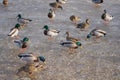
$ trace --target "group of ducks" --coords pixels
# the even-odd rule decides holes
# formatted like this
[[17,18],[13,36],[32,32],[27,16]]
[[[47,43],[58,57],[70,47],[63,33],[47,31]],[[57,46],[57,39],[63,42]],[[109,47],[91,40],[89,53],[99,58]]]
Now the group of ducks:
[[[27,26],[28,23],[32,21],[31,19],[27,19],[22,17],[21,14],[18,14],[17,19],[18,23],[16,24],[14,28],[11,29],[8,35],[9,36],[13,38],[19,38],[18,34],[20,29],[26,26]],[[61,45],[65,47],[68,47],[70,52],[72,52],[80,46],[81,47],[82,47],[82,43],[79,41],[81,40],[70,36],[70,34],[67,30],[66,35],[67,35],[66,37],[66,41],[61,41],[60,44]],[[42,56],[36,56],[32,53],[22,53],[17,56],[19,57],[19,58],[27,62],[27,63],[32,62],[36,62],[43,61],[41,62],[45,63],[45,58]],[[57,1],[49,4],[52,8],[53,9],[49,9],[48,17],[50,20],[50,21],[54,20],[56,14],[55,13],[56,9],[59,9],[59,7],[62,11],[63,7],[61,6],[67,2],[67,0],[55,0]],[[79,28],[81,30],[85,30],[89,27],[90,23],[90,20],[88,19],[87,18],[85,22],[77,23],[82,19],[78,16],[72,15],[69,17],[70,21],[71,21],[75,24],[76,28]],[[86,37],[88,39],[92,37],[92,36],[96,38],[96,39],[102,37],[104,37],[106,35],[106,31],[100,29],[96,29],[96,28],[91,31],[90,32]],[[60,32],[60,31],[53,29],[49,29],[51,28],[47,25],[43,26],[44,31],[43,32],[46,37],[47,35],[49,39],[51,39],[55,36],[57,36]],[[18,41],[14,41],[15,43],[19,43],[21,45],[20,47],[22,52],[26,49],[28,45],[29,39],[28,37],[24,37],[22,40]],[[104,12],[101,16],[101,19],[105,21],[107,23],[113,19],[113,15],[112,17],[110,14],[109,15],[105,9]],[[91,1],[95,3],[95,4],[100,6],[101,3],[103,3],[103,0],[93,0]],[[4,5],[8,5],[8,0],[3,0],[4,4],[3,2]]]
[[[70,37],[69,34],[69,32],[66,32],[67,36],[66,37],[66,41],[61,41],[60,45],[67,47],[71,50],[71,49],[75,49],[79,47],[80,46],[82,46],[82,44],[79,39],[73,38],[75,37]],[[62,4],[64,4],[68,1],[66,0],[55,0],[57,1],[49,4],[52,8],[53,9],[49,9],[48,17],[50,20],[50,21],[54,20],[56,14],[55,13],[56,9],[60,9],[59,8],[62,10],[63,9]],[[83,31],[87,29],[89,27],[90,23],[90,19],[86,19],[86,21],[84,22],[78,23],[81,19],[80,17],[75,15],[71,15],[69,18],[71,22],[72,21],[75,25],[77,29],[78,28]],[[95,38],[95,40],[101,37],[104,37],[106,35],[106,31],[99,29],[96,28],[92,30],[91,29],[90,34],[89,32],[86,38],[88,39],[92,37],[93,35]],[[60,31],[55,30],[53,29],[49,29],[49,27],[50,26],[46,25],[42,28],[46,29],[44,31],[45,36],[46,35],[50,38],[54,36],[57,36],[58,35]],[[108,14],[106,10],[105,9],[102,15],[101,13],[101,19],[106,23],[104,24],[108,24],[113,18],[113,16],[109,14]],[[92,0],[92,1],[96,6],[100,6],[103,2],[103,0]]]
[[[18,56],[19,58],[27,63],[26,65],[34,64],[35,63],[34,67],[36,68],[40,67],[43,68],[43,65],[39,64],[39,62],[43,62],[45,65],[45,57],[43,56],[37,56],[33,53],[24,53],[26,49],[28,46],[28,44],[30,40],[28,37],[25,37],[21,40],[13,40],[15,44],[16,42],[20,47],[20,53],[19,51],[20,54]],[[31,19],[27,19],[22,17],[21,14],[18,14],[17,19],[18,23],[15,25],[16,26],[12,28],[8,34],[8,36],[9,36],[14,39],[16,38],[18,39],[21,37],[18,36],[19,30],[20,30],[24,27],[26,27],[28,23],[32,21]]]

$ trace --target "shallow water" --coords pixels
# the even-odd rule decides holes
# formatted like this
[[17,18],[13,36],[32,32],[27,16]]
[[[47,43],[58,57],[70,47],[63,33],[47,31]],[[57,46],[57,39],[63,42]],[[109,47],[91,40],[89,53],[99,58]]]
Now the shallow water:
[[[92,0],[68,0],[68,2],[67,3],[63,5],[63,10],[59,10],[59,8],[56,12],[56,16],[53,22],[50,22],[47,16],[48,12],[51,7],[48,5],[50,2],[54,2],[54,0],[9,0],[9,4],[8,7],[5,7],[1,4],[0,5],[0,65],[0,80],[20,80],[20,77],[16,75],[17,70],[26,64],[17,57],[18,53],[19,55],[19,47],[14,43],[13,43],[12,39],[7,36],[11,28],[13,28],[17,22],[15,18],[20,12],[23,16],[23,17],[32,19],[33,21],[28,24],[28,26],[21,30],[19,33],[20,38],[23,39],[23,37],[28,36],[30,39],[29,47],[26,53],[29,52],[33,52],[37,55],[41,55],[46,57],[47,68],[44,70],[35,72],[35,76],[37,77],[37,80],[120,80],[120,53],[119,55],[120,49],[120,25],[120,0],[105,0],[101,7],[97,8],[94,5],[91,1]],[[65,48],[59,45],[59,44],[61,40],[65,40],[65,31],[69,31],[71,36],[81,39],[82,45],[83,43],[83,47],[81,50],[80,48],[76,50],[77,52],[73,54],[69,54],[67,51],[67,48]],[[81,22],[85,21],[86,18],[90,18],[90,26],[88,30],[89,31],[81,31],[74,26],[69,19],[69,17],[74,14],[81,17]],[[98,40],[98,43],[97,43],[91,39],[87,41],[85,39],[86,35],[93,29],[97,27],[104,30],[107,32],[107,36]],[[43,31],[42,27],[46,24],[50,26],[52,27],[50,28],[56,29],[61,31],[59,35],[52,40],[48,40],[46,36],[43,35]],[[105,8],[108,12],[114,16],[114,19],[107,25],[104,24],[100,17],[103,12]],[[29,80],[27,76],[21,74],[23,80]],[[0,2],[2,2],[2,0],[0,0]]]

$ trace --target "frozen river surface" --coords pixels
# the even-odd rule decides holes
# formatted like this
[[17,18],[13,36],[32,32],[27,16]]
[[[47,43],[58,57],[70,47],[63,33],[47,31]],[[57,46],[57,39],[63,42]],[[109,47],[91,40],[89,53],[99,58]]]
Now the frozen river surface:
[[[21,77],[16,75],[17,70],[21,67],[25,65],[25,63],[20,60],[17,56],[18,55],[19,47],[15,44],[12,42],[11,38],[7,36],[10,30],[17,22],[15,18],[19,13],[23,15],[23,17],[29,18],[33,20],[33,21],[29,23],[27,27],[23,29],[19,32],[19,35],[21,39],[26,36],[30,37],[30,42],[28,50],[25,52],[34,52],[35,54],[45,56],[46,60],[46,64],[47,68],[46,69],[41,71],[37,71],[35,74],[36,80],[120,80],[120,0],[104,0],[104,3],[98,8],[97,9],[91,1],[92,0],[68,0],[68,2],[67,3],[63,5],[63,10],[59,10],[59,8],[56,12],[56,16],[53,22],[50,22],[47,16],[50,6],[48,5],[50,2],[54,2],[54,0],[9,0],[9,4],[8,7],[5,7],[1,4],[0,5],[0,80],[30,80],[26,78],[30,77],[23,74],[21,74],[22,76]],[[80,39],[83,45],[83,46],[82,50],[81,48],[77,49],[77,52],[73,54],[69,54],[66,50],[66,48],[60,46],[59,44],[61,40],[65,40],[66,35],[65,34],[66,31],[69,31],[71,35],[75,37]],[[90,19],[90,26],[88,30],[89,31],[81,31],[74,26],[69,19],[69,17],[74,14],[77,15],[81,17],[81,21],[85,21],[86,17]],[[107,33],[106,37],[102,38],[98,40],[100,42],[96,43],[91,39],[87,41],[85,39],[86,36],[92,29],[97,28],[105,30]],[[49,40],[43,35],[43,31],[42,26],[47,25],[51,26],[56,29],[61,31],[59,35],[54,39],[53,40]],[[111,14],[114,16],[114,19],[107,25],[104,24],[100,17],[103,12],[104,8],[105,9]],[[0,0],[0,1],[2,4],[2,0]]]

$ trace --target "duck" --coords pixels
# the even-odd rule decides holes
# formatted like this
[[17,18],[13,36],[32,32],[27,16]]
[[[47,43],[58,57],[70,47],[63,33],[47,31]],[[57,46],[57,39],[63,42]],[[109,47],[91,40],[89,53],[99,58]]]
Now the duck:
[[78,41],[79,42],[66,41],[62,41],[61,40],[60,45],[68,48],[70,49],[68,50],[70,53],[74,53],[74,50],[78,48],[80,46],[82,49],[82,43]]
[[3,4],[4,6],[8,6],[8,0],[3,0]]
[[28,23],[32,21],[33,20],[29,19],[23,18],[21,14],[18,14],[17,17],[17,21],[23,26],[27,25]]
[[23,40],[14,40],[14,43],[18,44],[18,45],[20,48],[20,53],[24,52],[27,48],[28,46],[29,41],[30,41],[28,37],[24,37]]
[[79,29],[84,30],[88,28],[90,24],[90,20],[88,19],[86,19],[86,22],[84,22],[77,24],[77,28],[81,28]]
[[101,0],[92,0],[92,1],[95,5],[97,7],[101,5],[99,4],[101,4],[105,1]]
[[101,19],[105,21],[106,22],[107,22],[111,21],[114,17],[111,15],[107,13],[106,9],[105,9],[103,14],[101,15]]
[[106,31],[99,29],[94,29],[87,35],[87,39],[89,39],[93,36],[95,36],[95,39],[102,37],[105,37],[106,35]]
[[50,3],[49,2],[49,6],[53,8],[55,11],[57,8],[61,8],[59,9],[63,10],[63,8],[61,4],[57,1],[56,2]]
[[20,53],[18,56],[21,60],[26,61],[28,63],[41,62],[45,63],[45,59],[46,60],[44,56],[36,56],[32,54],[34,53]]
[[9,36],[13,38],[15,37],[19,37],[18,36],[20,25],[21,24],[17,23],[14,28],[11,29],[8,35]]
[[52,20],[55,18],[55,11],[51,9],[49,9],[48,17],[51,21]]
[[68,1],[66,0],[57,0],[55,1],[61,4],[64,4]]
[[74,23],[76,24],[79,20],[80,22],[80,17],[79,16],[71,15],[69,19]]
[[69,34],[70,34],[67,30],[66,35],[67,35],[66,38],[67,41],[78,42],[79,40],[79,39],[72,37],[71,38]]
[[49,27],[50,26],[46,25],[42,28],[46,30],[44,30],[44,35],[48,36],[50,39],[53,37],[58,35],[60,31],[53,29],[49,29]]

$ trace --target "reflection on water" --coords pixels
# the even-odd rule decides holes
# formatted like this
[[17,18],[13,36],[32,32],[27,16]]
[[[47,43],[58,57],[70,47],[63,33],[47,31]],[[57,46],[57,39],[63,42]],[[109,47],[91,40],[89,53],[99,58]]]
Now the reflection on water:
[[[20,80],[24,77],[27,77],[31,79],[32,80],[37,80],[37,77],[35,72],[38,72],[45,69],[45,65],[34,66],[36,65],[34,64],[27,64],[19,68],[16,74],[18,77],[19,75]],[[25,78],[24,80],[26,80]],[[28,80],[28,79],[27,78],[27,80]]]

